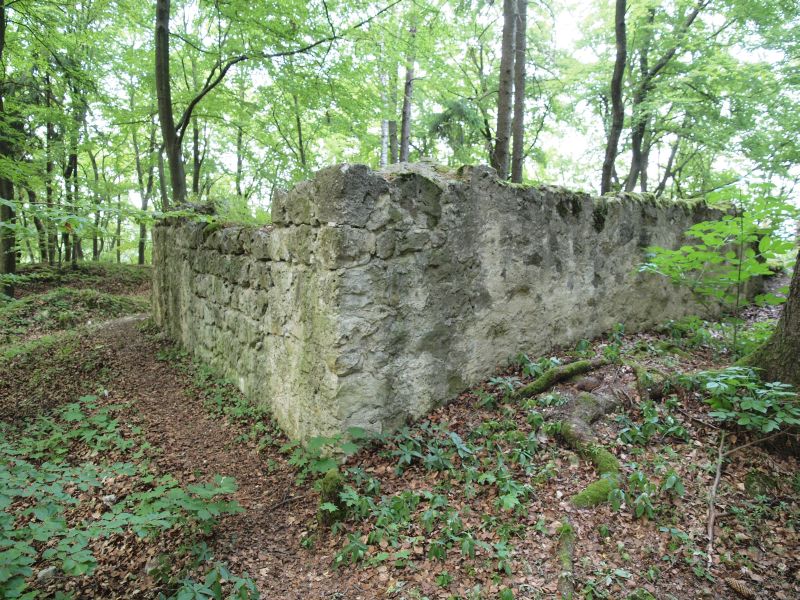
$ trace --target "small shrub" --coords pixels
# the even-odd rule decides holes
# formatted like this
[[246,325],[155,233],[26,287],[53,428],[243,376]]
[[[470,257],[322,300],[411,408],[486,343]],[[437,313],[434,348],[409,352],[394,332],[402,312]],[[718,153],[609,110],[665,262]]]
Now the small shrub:
[[721,421],[734,423],[750,430],[765,433],[769,433],[788,426],[800,425],[800,404],[797,394],[790,385],[777,382],[762,382],[754,369],[735,366],[718,371],[705,371],[697,374],[693,380],[708,394],[706,401],[712,408],[710,415]]

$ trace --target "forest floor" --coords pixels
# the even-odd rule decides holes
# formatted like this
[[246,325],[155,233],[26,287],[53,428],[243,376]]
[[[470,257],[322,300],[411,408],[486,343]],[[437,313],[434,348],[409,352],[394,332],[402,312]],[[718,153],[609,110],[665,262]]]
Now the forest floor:
[[[250,577],[264,598],[370,599],[375,598],[560,598],[559,585],[568,582],[578,598],[800,598],[800,475],[796,458],[751,445],[748,433],[717,422],[693,373],[730,366],[729,329],[695,319],[671,324],[658,333],[626,334],[621,331],[535,361],[521,355],[495,376],[396,434],[366,441],[360,449],[343,445],[341,501],[321,503],[319,478],[332,466],[316,446],[341,444],[341,440],[322,440],[305,450],[287,443],[263,412],[250,406],[235,389],[163,338],[144,313],[148,296],[146,269],[42,273],[20,288],[19,300],[0,308],[0,556],[19,566],[15,586],[49,597],[150,598],[195,590],[188,598],[213,597],[216,583],[244,594]],[[567,447],[550,419],[577,388],[616,395],[622,407],[594,425],[595,438],[619,460],[619,487],[611,502],[577,509],[570,499],[599,477],[592,464]],[[512,399],[508,393],[555,365],[599,355],[612,363],[525,400]],[[774,309],[749,310],[740,343],[755,344],[767,334]],[[19,491],[21,480],[39,483],[65,506],[58,519],[36,507],[37,495]],[[52,468],[52,464],[77,465],[101,464],[112,472],[84,479]],[[716,496],[713,546],[708,546],[709,499],[720,454],[738,448],[723,459]],[[20,539],[44,523],[53,528],[23,549]],[[636,368],[658,381],[650,400]],[[13,573],[0,566],[0,590],[10,590]],[[67,548],[60,541],[78,539],[64,531],[92,531]],[[563,550],[573,535],[575,547],[566,563]],[[319,524],[321,512],[333,526]]]

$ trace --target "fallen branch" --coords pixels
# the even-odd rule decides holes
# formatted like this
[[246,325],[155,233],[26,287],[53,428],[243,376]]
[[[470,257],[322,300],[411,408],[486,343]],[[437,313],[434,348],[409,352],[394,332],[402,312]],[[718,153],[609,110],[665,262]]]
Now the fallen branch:
[[268,507],[265,511],[268,512],[272,512],[277,509],[285,505],[300,499],[305,498],[309,495],[308,491],[307,493],[300,494],[295,496],[290,496],[286,497],[282,500],[275,503]]
[[714,532],[714,528],[716,513],[715,504],[717,492],[721,477],[722,464],[726,456],[724,449],[725,445],[725,430],[720,433],[720,440],[715,478],[709,496],[709,502],[707,532],[708,541],[707,550],[707,557],[708,567],[710,570],[713,560]]
[[718,430],[721,428],[714,424],[694,416],[680,408],[676,406],[676,409],[679,413],[705,427],[706,427]]
[[597,359],[577,361],[549,369],[532,382],[517,389],[511,395],[512,399],[519,399],[529,397],[544,392],[556,384],[569,378],[597,369],[609,363],[605,358],[595,358]]
[[749,442],[733,448],[725,452],[724,456],[726,457],[744,448],[759,444],[784,435],[789,435],[788,431],[778,431],[778,432],[764,437],[758,438]]

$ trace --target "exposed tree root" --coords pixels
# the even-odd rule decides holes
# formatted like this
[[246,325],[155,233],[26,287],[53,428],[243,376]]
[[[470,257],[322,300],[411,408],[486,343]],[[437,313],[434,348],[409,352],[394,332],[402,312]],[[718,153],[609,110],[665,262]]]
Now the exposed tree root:
[[606,502],[610,491],[617,486],[620,467],[618,459],[597,441],[591,429],[591,425],[603,416],[613,411],[619,404],[615,397],[607,394],[598,394],[580,393],[560,410],[561,417],[558,429],[561,439],[582,457],[594,465],[600,477],[572,498],[572,502],[576,507],[583,508],[591,507]]
[[512,395],[512,399],[519,399],[535,395],[544,392],[556,384],[571,377],[591,371],[606,365],[609,362],[603,358],[596,358],[591,360],[582,360],[555,367],[548,370],[532,382],[515,390]]
[[557,547],[557,552],[560,569],[558,580],[558,590],[561,596],[562,600],[572,600],[574,593],[573,561],[575,542],[575,532],[566,515],[558,532],[559,536]]
[[716,513],[716,509],[715,505],[717,492],[721,477],[722,465],[726,455],[725,450],[725,430],[720,434],[720,441],[717,460],[715,478],[709,495],[708,506],[707,539],[708,537],[707,552],[707,560],[708,568],[710,569],[713,561],[714,531]]
[[636,378],[637,391],[642,401],[655,400],[659,400],[663,398],[665,394],[666,388],[669,384],[669,377],[665,374],[656,370],[649,370],[638,362],[632,361],[625,363],[632,368]]

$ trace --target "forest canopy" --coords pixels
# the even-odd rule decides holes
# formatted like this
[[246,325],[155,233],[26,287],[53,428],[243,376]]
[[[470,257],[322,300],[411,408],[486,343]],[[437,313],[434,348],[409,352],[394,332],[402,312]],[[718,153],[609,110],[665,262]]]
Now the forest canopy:
[[792,197],[798,177],[800,94],[800,7],[793,1],[711,0],[496,1],[424,0],[274,2],[171,0],[144,2],[136,0],[0,0],[0,183],[4,273],[14,272],[14,262],[68,262],[83,259],[148,262],[148,228],[154,216],[188,202],[212,202],[230,219],[266,221],[272,196],[325,165],[347,161],[378,167],[402,160],[431,160],[442,164],[488,163],[510,181],[559,184],[592,192],[645,191],[667,198],[704,196],[720,190],[746,196],[752,184],[770,184],[770,195]]

